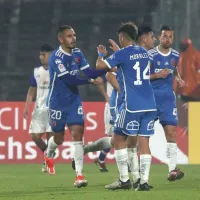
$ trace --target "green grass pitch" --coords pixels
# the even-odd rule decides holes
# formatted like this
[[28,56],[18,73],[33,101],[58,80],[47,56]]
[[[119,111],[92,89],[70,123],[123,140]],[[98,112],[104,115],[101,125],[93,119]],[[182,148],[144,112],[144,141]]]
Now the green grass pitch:
[[200,166],[196,165],[184,165],[180,167],[185,173],[185,177],[181,180],[173,182],[167,182],[167,175],[168,169],[166,165],[152,165],[149,183],[155,188],[149,192],[136,192],[132,189],[128,191],[121,190],[115,191],[107,191],[104,187],[105,185],[110,183],[115,180],[118,176],[117,168],[115,164],[111,165],[108,165],[109,173],[102,173],[98,171],[96,165],[92,164],[85,165],[84,173],[89,183],[88,187],[78,189],[73,186],[75,175],[69,164],[60,164],[56,165],[56,176],[50,176],[46,173],[42,173],[40,169],[42,165],[32,165],[0,165],[0,199],[3,200],[73,200],[163,200],[200,200]]

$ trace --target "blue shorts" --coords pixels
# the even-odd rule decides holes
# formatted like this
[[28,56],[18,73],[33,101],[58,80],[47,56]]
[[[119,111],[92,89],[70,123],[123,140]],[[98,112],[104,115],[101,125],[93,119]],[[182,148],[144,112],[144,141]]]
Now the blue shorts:
[[161,98],[155,95],[156,104],[157,108],[157,120],[158,118],[160,122],[163,127],[167,125],[176,126],[177,126],[178,122],[178,117],[177,113],[176,100],[175,96],[170,98],[161,99]]
[[115,124],[114,133],[124,136],[138,136],[136,135],[145,136],[150,136],[154,134],[154,124],[156,115],[156,111],[143,112],[131,113],[127,111],[123,108],[120,108],[119,113],[117,116],[117,119]]
[[116,120],[117,112],[117,108],[113,107],[110,107],[110,111],[111,117],[110,124],[114,125],[114,124]]
[[49,108],[49,112],[50,124],[51,127],[53,132],[61,132],[65,130],[65,125],[67,124],[68,127],[75,125],[84,125],[84,113],[81,101],[80,99],[75,99],[64,111],[59,109],[55,108],[55,106]]

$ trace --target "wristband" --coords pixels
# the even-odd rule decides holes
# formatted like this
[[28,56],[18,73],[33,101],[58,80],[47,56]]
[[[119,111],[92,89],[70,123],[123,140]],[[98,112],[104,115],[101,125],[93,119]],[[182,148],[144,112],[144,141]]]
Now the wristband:
[[105,57],[106,55],[104,53],[100,52],[98,54],[99,57]]

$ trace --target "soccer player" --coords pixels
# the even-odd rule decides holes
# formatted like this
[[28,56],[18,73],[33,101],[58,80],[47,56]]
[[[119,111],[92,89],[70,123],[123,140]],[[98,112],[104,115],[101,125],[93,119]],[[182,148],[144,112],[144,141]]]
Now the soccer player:
[[107,51],[103,45],[98,45],[98,52],[99,56],[96,63],[97,69],[111,69],[116,66],[118,67],[118,72],[120,89],[120,93],[122,96],[123,102],[120,108],[115,125],[114,134],[112,138],[112,143],[115,149],[115,156],[120,176],[119,181],[118,181],[106,186],[107,189],[130,189],[131,185],[128,172],[128,156],[126,142],[128,135],[133,137],[139,135],[140,166],[140,177],[141,175],[140,185],[136,190],[148,191],[149,187],[148,183],[151,161],[151,155],[149,147],[149,137],[154,134],[154,123],[156,107],[152,87],[150,83],[150,76],[149,72],[150,68],[150,63],[148,55],[145,49],[135,45],[135,41],[137,34],[137,27],[131,23],[124,23],[118,30],[119,42],[122,49],[116,52],[104,61],[103,57],[107,55]]
[[[49,140],[48,145],[46,159],[47,167],[48,171],[51,175],[55,174],[54,159],[53,160],[54,153],[56,149],[59,145],[63,143],[64,140],[65,126],[66,123],[72,136],[73,152],[73,157],[75,162],[76,174],[76,178],[73,186],[79,187],[83,187],[87,186],[88,182],[84,177],[82,173],[84,156],[83,147],[83,143],[82,139],[84,130],[84,114],[81,99],[79,94],[78,85],[93,83],[94,84],[98,84],[99,82],[90,78],[95,78],[102,75],[105,71],[101,71],[93,70],[89,65],[80,49],[76,48],[76,36],[75,32],[71,26],[65,25],[59,28],[57,33],[57,37],[60,44],[60,47],[53,52],[50,57],[49,62],[50,84],[50,88],[48,97],[47,102],[47,106],[49,109],[50,120],[50,124],[54,134]],[[78,78],[79,70],[83,71],[86,76],[84,79]]]
[[184,86],[184,81],[180,77],[177,70],[177,65],[179,58],[179,53],[175,50],[171,48],[173,42],[174,34],[174,30],[167,26],[163,26],[160,31],[159,39],[160,41],[159,45],[155,48],[149,51],[149,55],[151,60],[151,82],[154,91],[157,108],[157,115],[164,130],[167,142],[167,152],[169,173],[168,174],[168,181],[174,181],[183,178],[184,174],[180,169],[176,168],[177,156],[176,131],[177,123],[178,119],[177,115],[176,100],[175,94],[173,90],[173,77],[175,76],[178,82],[180,87]]
[[[31,121],[29,131],[32,137],[32,139],[40,150],[45,153],[47,146],[47,145],[43,139],[42,138],[42,137],[46,131],[46,135],[47,141],[52,136],[52,132],[51,128],[49,124],[49,120],[48,113],[46,107],[46,99],[48,94],[49,88],[49,81],[48,62],[49,56],[53,49],[50,45],[46,44],[42,46],[40,50],[40,54],[39,58],[42,65],[38,67],[34,68],[30,81],[30,86],[28,91],[27,96],[26,102],[24,110],[24,118],[26,119],[28,118],[29,108],[32,101],[36,98],[36,102],[35,103]],[[42,171],[44,172],[48,171],[46,169],[45,161],[42,167]]]
[[[137,138],[135,137],[131,137],[131,136],[127,138],[127,147],[128,155],[129,171],[132,175],[133,183],[133,188],[137,188],[140,182],[139,166],[138,159],[136,143],[137,145]],[[118,83],[116,79],[116,73],[110,72],[108,72],[106,78],[107,76],[108,83],[109,81],[114,88],[110,99],[110,112],[112,117],[111,121],[112,125],[115,122],[119,107],[120,107],[122,101],[119,94],[119,88]],[[154,46],[156,39],[153,32],[151,28],[146,26],[143,26],[138,28],[137,42],[139,46],[143,47],[147,50],[154,48]],[[111,148],[113,147],[109,138],[100,138],[100,139],[96,141],[93,143],[86,145],[84,148],[85,153],[87,153],[91,151],[96,151],[101,150],[102,147]],[[120,49],[118,45],[117,45],[115,41],[110,39],[109,41],[111,46],[110,47],[114,52],[119,50]],[[149,187],[152,188],[152,186]]]

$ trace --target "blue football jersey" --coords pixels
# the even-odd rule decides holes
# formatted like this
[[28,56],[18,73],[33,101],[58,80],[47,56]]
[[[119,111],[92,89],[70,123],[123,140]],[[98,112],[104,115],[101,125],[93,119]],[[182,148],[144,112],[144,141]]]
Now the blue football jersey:
[[151,64],[150,71],[151,69],[151,74],[154,74],[159,72],[163,69],[167,68],[170,70],[170,74],[165,78],[155,79],[151,81],[152,85],[154,90],[159,90],[166,91],[170,90],[173,91],[173,76],[174,70],[177,66],[179,58],[179,54],[176,50],[172,49],[170,51],[168,54],[163,54],[163,53],[159,51],[158,47],[148,51],[150,59],[151,59]]
[[156,109],[155,101],[152,87],[150,83],[150,62],[149,57],[147,51],[143,48],[139,46],[135,45],[131,45],[116,52],[104,61],[109,68],[118,67],[118,77],[120,88],[120,94],[125,104],[126,110],[133,113],[136,112],[155,111]]
[[68,86],[59,78],[66,74],[77,77],[79,73],[79,70],[83,70],[89,67],[90,67],[80,49],[77,48],[73,49],[72,54],[70,54],[66,52],[60,47],[59,48],[52,52],[52,53],[49,59],[49,65],[50,85],[49,94],[47,100],[47,107],[51,107],[52,104],[54,107],[58,107],[63,110],[66,106],[70,105],[73,100],[78,97],[79,97],[79,93],[78,88],[76,85],[70,85]]

